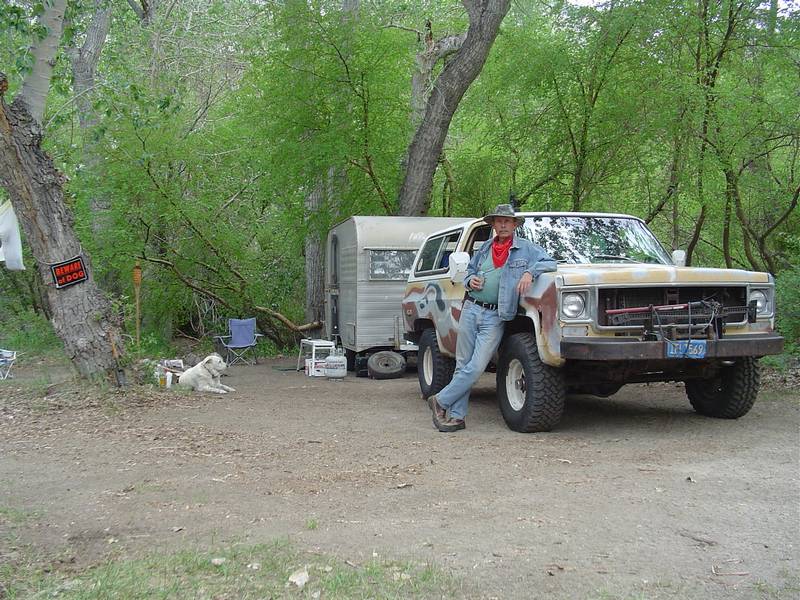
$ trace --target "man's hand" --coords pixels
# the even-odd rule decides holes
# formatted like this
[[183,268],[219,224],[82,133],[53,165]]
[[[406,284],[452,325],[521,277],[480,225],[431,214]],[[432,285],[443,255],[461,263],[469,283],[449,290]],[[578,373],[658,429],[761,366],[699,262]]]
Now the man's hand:
[[484,278],[477,275],[475,275],[470,278],[469,284],[470,288],[477,291],[482,289],[484,284]]
[[533,279],[533,277],[530,272],[525,272],[522,276],[517,286],[517,290],[520,295],[524,295],[529,289]]

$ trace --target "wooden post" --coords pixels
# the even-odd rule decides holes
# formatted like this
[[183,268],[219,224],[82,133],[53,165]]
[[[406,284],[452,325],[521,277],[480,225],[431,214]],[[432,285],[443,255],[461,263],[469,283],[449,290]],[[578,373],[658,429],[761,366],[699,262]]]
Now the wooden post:
[[134,286],[135,304],[135,323],[136,339],[137,349],[140,345],[140,289],[142,278],[142,269],[138,260],[137,260],[133,269],[132,277]]

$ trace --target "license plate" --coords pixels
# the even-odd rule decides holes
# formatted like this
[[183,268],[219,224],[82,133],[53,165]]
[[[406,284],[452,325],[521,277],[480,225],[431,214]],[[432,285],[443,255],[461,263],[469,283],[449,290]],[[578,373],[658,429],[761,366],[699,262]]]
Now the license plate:
[[680,358],[701,359],[706,357],[707,340],[682,340],[676,341],[666,340],[666,358]]

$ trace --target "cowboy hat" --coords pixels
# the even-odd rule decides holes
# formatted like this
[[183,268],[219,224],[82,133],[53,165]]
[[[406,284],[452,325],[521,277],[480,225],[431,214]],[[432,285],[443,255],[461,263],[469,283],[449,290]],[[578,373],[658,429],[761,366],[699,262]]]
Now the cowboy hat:
[[483,219],[486,223],[492,224],[495,217],[505,217],[514,218],[519,226],[524,223],[524,217],[516,215],[511,204],[499,204],[492,213],[485,215]]

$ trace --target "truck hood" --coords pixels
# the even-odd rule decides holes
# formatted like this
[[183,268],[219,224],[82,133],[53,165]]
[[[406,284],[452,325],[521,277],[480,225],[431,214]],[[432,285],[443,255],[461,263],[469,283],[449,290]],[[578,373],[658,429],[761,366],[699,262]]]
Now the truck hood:
[[595,285],[666,284],[739,284],[754,283],[761,284],[772,283],[769,273],[732,269],[689,267],[678,267],[665,265],[643,264],[604,264],[568,265],[560,264],[556,273],[547,274],[561,276],[565,286]]

